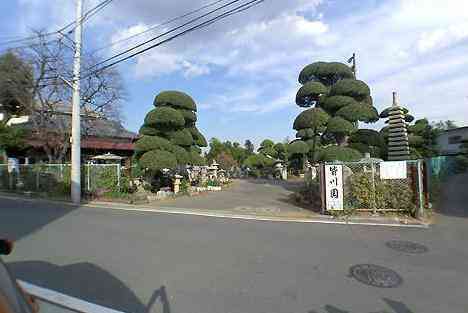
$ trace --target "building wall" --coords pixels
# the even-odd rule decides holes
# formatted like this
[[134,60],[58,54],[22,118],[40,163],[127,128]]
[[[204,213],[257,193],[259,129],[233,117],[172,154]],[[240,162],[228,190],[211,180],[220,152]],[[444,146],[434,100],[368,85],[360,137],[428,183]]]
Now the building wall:
[[437,144],[440,155],[452,155],[460,153],[460,145],[462,140],[468,140],[468,127],[462,127],[454,129],[445,131],[437,137]]

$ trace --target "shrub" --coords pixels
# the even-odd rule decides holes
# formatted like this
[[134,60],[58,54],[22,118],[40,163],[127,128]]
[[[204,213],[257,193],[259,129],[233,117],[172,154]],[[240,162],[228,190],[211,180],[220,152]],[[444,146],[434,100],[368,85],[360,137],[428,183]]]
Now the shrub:
[[413,201],[414,196],[410,186],[405,182],[403,183],[397,180],[382,180],[375,178],[374,181],[374,188],[372,185],[372,173],[359,172],[361,173],[354,173],[350,180],[350,186],[351,200],[358,209],[393,210],[395,211],[404,210],[414,214],[415,211],[415,206]]

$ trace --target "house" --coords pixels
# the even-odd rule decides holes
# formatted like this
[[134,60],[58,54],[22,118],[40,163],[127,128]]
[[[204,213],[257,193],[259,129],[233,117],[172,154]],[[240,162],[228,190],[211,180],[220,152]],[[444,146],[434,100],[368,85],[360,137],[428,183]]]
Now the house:
[[[81,113],[81,150],[82,162],[86,162],[91,161],[94,157],[99,155],[110,154],[121,157],[123,162],[131,157],[134,153],[134,142],[138,135],[124,128],[120,122],[108,119],[91,112],[85,113]],[[38,115],[14,117],[9,119],[7,125],[20,125],[27,130],[29,130],[26,141],[29,148],[20,155],[14,156],[19,159],[20,164],[25,163],[47,162],[48,158],[43,148],[46,139],[39,136],[34,133],[33,128],[34,119],[38,119],[42,116]],[[50,129],[50,132],[70,132],[72,116],[71,111],[69,106],[61,106],[59,109],[48,115],[53,117],[46,127]],[[70,148],[65,155],[65,162],[69,162],[70,158]]]
[[461,151],[460,145],[463,140],[468,140],[468,126],[464,126],[466,127],[461,127],[447,130],[443,132],[437,136],[436,141],[440,156],[441,155],[455,155],[460,153]]

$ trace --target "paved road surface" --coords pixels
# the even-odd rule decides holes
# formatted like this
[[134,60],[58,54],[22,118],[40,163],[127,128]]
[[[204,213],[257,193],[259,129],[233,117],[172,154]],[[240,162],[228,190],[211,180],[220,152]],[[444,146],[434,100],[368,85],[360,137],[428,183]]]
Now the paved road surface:
[[[22,279],[100,304],[128,312],[199,313],[368,313],[372,312],[413,313],[468,312],[468,217],[467,193],[457,191],[466,190],[467,180],[460,180],[448,190],[453,207],[445,204],[444,214],[437,217],[439,223],[429,229],[384,228],[380,227],[261,222],[163,214],[116,211],[94,208],[71,209],[0,199],[0,232],[18,240],[14,254],[6,258],[15,273]],[[402,284],[395,288],[380,288],[364,284],[349,276],[350,267],[357,264],[373,264],[392,269],[402,277]],[[428,247],[427,253],[413,254],[396,251],[385,246],[389,240],[408,240]],[[376,282],[398,282],[385,276],[376,276]]]
[[291,195],[302,187],[304,183],[300,181],[288,181],[256,180],[235,180],[232,186],[221,192],[211,192],[195,197],[180,197],[173,200],[158,201],[155,205],[164,207],[191,208],[207,210],[252,211],[253,210],[257,211],[284,212],[303,212],[310,213],[292,202]]

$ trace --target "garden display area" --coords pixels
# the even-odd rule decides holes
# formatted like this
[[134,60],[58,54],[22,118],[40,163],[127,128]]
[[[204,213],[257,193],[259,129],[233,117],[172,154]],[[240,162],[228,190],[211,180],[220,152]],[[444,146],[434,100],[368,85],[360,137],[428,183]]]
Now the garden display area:
[[[268,139],[261,140],[256,150],[251,140],[247,139],[244,144],[212,138],[208,141],[197,127],[197,105],[191,96],[181,91],[162,91],[155,96],[152,109],[145,116],[134,144],[134,155],[125,167],[119,163],[106,165],[90,164],[83,165],[81,185],[85,200],[113,201],[137,204],[156,202],[166,206],[177,205],[203,210],[216,204],[220,208],[243,211],[290,212],[297,214],[325,214],[337,216],[391,214],[417,216],[438,201],[435,197],[442,182],[442,176],[430,170],[431,159],[437,156],[436,138],[446,125],[429,123],[425,118],[416,120],[410,113],[408,106],[401,105],[395,92],[392,105],[378,113],[369,87],[364,81],[356,79],[354,68],[340,62],[315,62],[304,67],[298,77],[299,87],[295,100],[296,105],[303,109],[291,125],[296,137],[278,142]],[[70,164],[42,164],[13,166],[4,164],[0,166],[0,190],[57,199],[67,199],[70,191]],[[4,150],[4,156],[26,148],[23,129],[0,124],[0,148]],[[468,164],[468,142],[462,142],[463,153],[453,160],[452,173],[464,172]],[[399,178],[387,178],[384,169],[391,156],[402,160]],[[333,180],[338,188],[330,189],[326,168],[335,167]],[[381,120],[386,122],[381,130],[361,127]],[[340,201],[338,206],[330,206],[331,201]],[[218,192],[216,196],[207,193]]]

